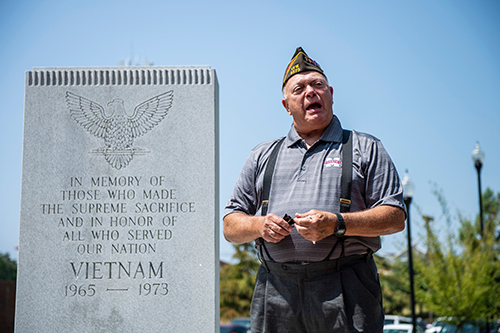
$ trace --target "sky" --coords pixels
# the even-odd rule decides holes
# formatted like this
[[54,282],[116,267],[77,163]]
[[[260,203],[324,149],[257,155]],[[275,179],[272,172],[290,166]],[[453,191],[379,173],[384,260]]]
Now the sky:
[[[446,199],[451,215],[475,219],[479,209],[477,173],[471,157],[476,142],[480,143],[485,159],[481,175],[482,189],[490,188],[495,192],[500,191],[500,147],[500,0],[341,1],[337,0],[309,2],[299,1],[112,1],[98,0],[7,1],[0,1],[0,142],[4,143],[0,159],[0,252],[17,259],[21,182],[25,72],[37,67],[115,66],[121,63],[165,65],[208,65],[216,71],[219,83],[220,155],[220,216],[223,211],[244,162],[252,148],[263,141],[286,135],[292,122],[281,103],[281,81],[286,65],[299,45],[321,65],[334,89],[334,111],[344,127],[371,134],[381,139],[402,177],[407,169],[415,188],[411,209],[412,239],[418,241],[423,235],[422,214],[434,217],[434,226],[444,234],[456,231],[458,219],[447,222],[433,191],[439,190]],[[405,250],[407,236],[405,232],[383,237],[381,255]],[[233,249],[220,233],[220,258],[230,262]]]

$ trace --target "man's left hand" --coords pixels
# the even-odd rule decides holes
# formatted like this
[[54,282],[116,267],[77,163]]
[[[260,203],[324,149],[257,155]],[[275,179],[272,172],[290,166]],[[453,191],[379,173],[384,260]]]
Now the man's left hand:
[[327,212],[314,210],[311,210],[306,213],[302,214],[296,213],[294,218],[296,230],[306,239],[314,242],[325,238],[333,234],[337,223],[337,219],[335,214]]

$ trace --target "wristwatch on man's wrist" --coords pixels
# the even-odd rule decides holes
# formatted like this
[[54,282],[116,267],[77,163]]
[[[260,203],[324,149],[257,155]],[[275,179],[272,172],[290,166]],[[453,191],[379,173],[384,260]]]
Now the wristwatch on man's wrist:
[[337,237],[341,237],[345,235],[346,231],[346,225],[344,220],[341,214],[339,213],[335,213],[336,217],[337,215],[338,224],[336,228],[335,227],[334,235]]

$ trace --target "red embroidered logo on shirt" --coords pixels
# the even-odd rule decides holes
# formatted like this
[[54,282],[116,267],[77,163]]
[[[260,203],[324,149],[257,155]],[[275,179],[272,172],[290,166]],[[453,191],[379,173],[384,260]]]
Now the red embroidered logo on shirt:
[[324,163],[324,166],[327,167],[340,167],[342,166],[342,162],[341,162],[340,158],[327,158]]

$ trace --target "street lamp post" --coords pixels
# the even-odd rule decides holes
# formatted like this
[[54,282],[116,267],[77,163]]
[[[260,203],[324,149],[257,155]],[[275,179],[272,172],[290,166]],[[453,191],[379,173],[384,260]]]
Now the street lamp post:
[[480,142],[477,142],[475,148],[472,152],[472,158],[474,162],[477,171],[478,179],[479,201],[479,210],[480,226],[481,240],[483,237],[484,228],[483,215],[482,195],[481,186],[481,178],[480,174],[483,163],[485,157],[484,153],[481,149],[479,143]]
[[403,183],[403,196],[404,200],[407,210],[407,226],[408,248],[408,256],[409,270],[410,284],[411,306],[413,332],[416,332],[416,325],[415,304],[414,281],[413,261],[412,252],[411,234],[410,211],[410,206],[415,189],[414,185],[410,179],[408,172],[408,170],[406,170],[402,183]]
[[[478,177],[479,204],[480,232],[481,238],[483,241],[484,233],[483,209],[482,199],[481,180],[480,175],[485,156],[483,152],[480,147],[479,142],[476,142],[475,148],[472,152],[472,158],[474,162]],[[490,328],[488,319],[486,319],[486,332],[489,332],[489,328]]]

